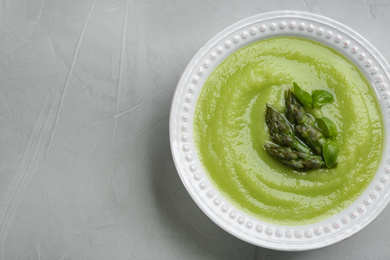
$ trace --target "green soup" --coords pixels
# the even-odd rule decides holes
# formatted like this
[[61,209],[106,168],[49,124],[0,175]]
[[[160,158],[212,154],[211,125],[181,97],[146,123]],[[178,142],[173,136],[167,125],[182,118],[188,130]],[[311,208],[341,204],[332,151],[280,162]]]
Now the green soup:
[[[264,40],[250,45],[232,54],[213,71],[202,90],[196,106],[194,125],[194,133],[196,148],[204,169],[217,188],[229,202],[250,215],[267,222],[285,225],[303,225],[320,221],[340,212],[349,205],[363,192],[374,176],[381,157],[383,129],[380,109],[373,92],[364,76],[351,62],[335,51],[318,43],[305,39],[285,37]],[[339,131],[337,141],[340,145],[340,150],[337,168],[313,170],[305,173],[296,171],[277,162],[263,149],[263,144],[271,139],[265,121],[265,112],[266,104],[270,104],[281,112],[285,113],[284,96],[285,90],[291,88],[294,81],[309,93],[315,89],[323,89],[332,93],[335,98],[334,102],[314,111],[309,111],[317,116],[326,116],[336,124]]]

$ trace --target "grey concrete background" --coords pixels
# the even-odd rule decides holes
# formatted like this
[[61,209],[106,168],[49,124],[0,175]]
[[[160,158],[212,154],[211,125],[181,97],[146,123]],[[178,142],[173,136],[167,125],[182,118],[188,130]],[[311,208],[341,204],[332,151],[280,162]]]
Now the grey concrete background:
[[390,0],[275,1],[177,0],[95,0],[0,0],[0,243],[0,259],[259,259],[390,259],[390,210],[389,206],[370,226],[351,238],[327,248],[299,253],[279,252],[256,247],[236,239],[218,227],[203,214],[186,192],[178,176],[170,154],[168,135],[168,121],[171,99],[181,73],[196,51],[217,32],[239,20],[266,11],[286,9],[303,10],[324,15],[337,20],[356,30],[372,42],[390,62]]

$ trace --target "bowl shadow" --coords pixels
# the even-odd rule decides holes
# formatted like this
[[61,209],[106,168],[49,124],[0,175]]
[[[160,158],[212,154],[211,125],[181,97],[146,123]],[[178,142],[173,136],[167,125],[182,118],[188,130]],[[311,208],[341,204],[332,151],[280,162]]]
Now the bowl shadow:
[[169,134],[169,120],[167,119],[158,124],[148,139],[148,148],[147,155],[152,159],[149,171],[156,210],[163,225],[163,229],[167,231],[168,235],[176,237],[174,240],[184,251],[199,254],[208,259],[213,256],[211,259],[237,259],[244,257],[243,259],[253,258],[255,251],[255,246],[242,241],[223,230],[219,227],[203,213],[190,196],[181,181],[174,164],[170,149]]

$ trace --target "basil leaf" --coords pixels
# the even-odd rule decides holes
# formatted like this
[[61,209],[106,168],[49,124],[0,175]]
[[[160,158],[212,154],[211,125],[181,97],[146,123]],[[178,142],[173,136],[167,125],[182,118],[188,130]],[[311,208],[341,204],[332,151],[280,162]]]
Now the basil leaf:
[[329,92],[324,90],[315,90],[312,92],[313,106],[314,107],[320,107],[324,105],[333,101],[334,99],[333,95]]
[[312,96],[307,92],[302,89],[294,82],[294,92],[297,97],[303,105],[307,107],[312,108],[313,103]]
[[337,134],[337,127],[333,121],[326,117],[321,117],[323,118],[316,118],[317,125],[318,127],[323,133],[325,137],[330,138],[335,137]]
[[330,168],[336,163],[339,151],[339,144],[336,142],[331,140],[327,140],[324,144],[323,149],[323,155],[327,168]]

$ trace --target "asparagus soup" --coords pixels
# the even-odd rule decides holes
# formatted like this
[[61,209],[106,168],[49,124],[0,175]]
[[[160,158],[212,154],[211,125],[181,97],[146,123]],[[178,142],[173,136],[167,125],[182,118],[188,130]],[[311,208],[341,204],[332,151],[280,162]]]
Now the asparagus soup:
[[[287,37],[281,37],[263,40],[241,49],[230,56],[215,69],[203,87],[196,106],[194,122],[194,135],[197,152],[204,169],[216,187],[228,201],[248,214],[270,223],[286,225],[304,225],[320,221],[338,213],[349,205],[363,192],[374,176],[379,163],[382,147],[383,127],[380,109],[373,92],[364,76],[351,62],[335,51],[323,45],[306,39]],[[309,92],[320,89],[332,93],[334,99],[332,104],[308,111],[316,117],[328,117],[337,127],[338,133],[335,138],[340,147],[336,165],[331,168],[322,167],[305,172],[299,171],[279,163],[264,148],[264,143],[271,141],[265,118],[267,104],[281,113],[285,113],[285,92],[292,88],[293,81]]]

